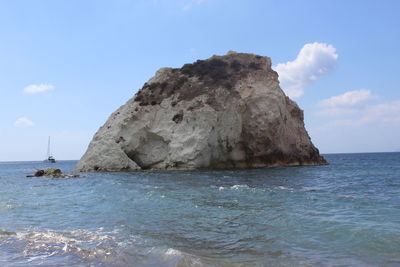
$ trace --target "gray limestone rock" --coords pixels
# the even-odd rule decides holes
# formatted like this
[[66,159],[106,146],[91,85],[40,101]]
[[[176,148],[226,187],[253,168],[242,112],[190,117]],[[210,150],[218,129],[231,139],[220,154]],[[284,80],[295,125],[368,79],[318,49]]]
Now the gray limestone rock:
[[272,70],[270,58],[251,54],[230,52],[224,56],[214,56],[206,60],[199,60],[192,64],[186,64],[181,69],[162,68],[143,87],[136,95],[112,114],[104,125],[98,130],[85,153],[77,165],[77,171],[109,171],[155,169],[246,168],[274,166],[314,165],[328,164],[312,143],[304,127],[303,112],[296,104],[286,96],[279,86],[278,74]]

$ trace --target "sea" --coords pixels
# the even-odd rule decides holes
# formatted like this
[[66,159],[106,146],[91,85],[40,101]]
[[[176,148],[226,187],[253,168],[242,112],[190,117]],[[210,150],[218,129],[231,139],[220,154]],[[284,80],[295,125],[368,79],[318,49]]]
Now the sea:
[[26,178],[37,169],[56,167],[67,173],[72,172],[78,161],[60,161],[54,164],[38,162],[0,162],[0,267],[23,266],[142,266],[147,267],[226,266],[400,266],[400,153],[365,153],[361,154],[324,154],[330,165],[324,166],[280,167],[237,170],[157,171],[85,173],[83,178]]

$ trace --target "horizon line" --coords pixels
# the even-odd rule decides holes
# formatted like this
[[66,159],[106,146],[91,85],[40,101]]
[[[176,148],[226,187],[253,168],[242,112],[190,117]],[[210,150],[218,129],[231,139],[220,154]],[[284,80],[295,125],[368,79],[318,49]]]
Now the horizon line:
[[[369,154],[388,153],[400,153],[400,151],[377,151],[373,152],[335,152],[321,153],[321,155],[327,155],[344,154]],[[43,162],[43,160],[0,160],[0,163],[5,163],[22,162]],[[55,160],[58,162],[59,161],[78,161],[81,159],[63,159],[59,160]]]

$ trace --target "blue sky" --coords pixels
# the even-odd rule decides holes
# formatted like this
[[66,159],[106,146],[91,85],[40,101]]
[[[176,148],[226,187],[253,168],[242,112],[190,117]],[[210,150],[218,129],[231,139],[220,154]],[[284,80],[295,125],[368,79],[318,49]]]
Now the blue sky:
[[400,77],[399,73],[400,51],[400,1],[339,1],[270,1],[208,0],[86,1],[70,0],[0,1],[0,161],[17,160],[40,160],[46,157],[47,136],[52,136],[52,149],[56,159],[80,159],[93,135],[113,111],[128,100],[161,67],[176,67],[217,54],[221,55],[230,50],[253,53],[271,57],[274,67],[279,73],[283,89],[296,101],[305,112],[306,127],[314,143],[322,153],[392,151],[400,151]]

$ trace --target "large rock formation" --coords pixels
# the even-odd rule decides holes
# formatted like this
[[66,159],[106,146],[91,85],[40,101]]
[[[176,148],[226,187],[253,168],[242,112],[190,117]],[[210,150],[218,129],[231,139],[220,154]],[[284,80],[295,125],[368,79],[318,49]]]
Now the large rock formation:
[[104,171],[152,169],[242,168],[296,165],[312,165],[327,164],[324,159],[313,145],[304,127],[303,112],[296,103],[289,99],[279,87],[278,74],[272,70],[270,58],[251,54],[229,52],[226,56],[214,56],[206,60],[199,60],[192,64],[186,64],[181,69],[162,68],[143,87],[135,96],[113,113],[95,135],[86,152],[77,165],[77,169],[83,171],[99,170]]

